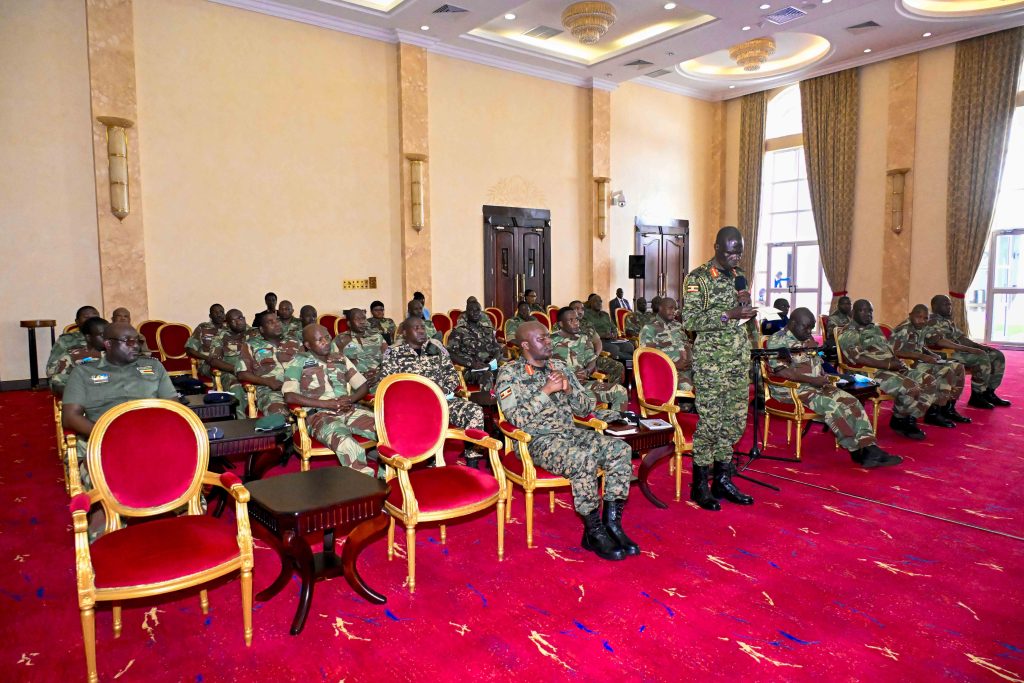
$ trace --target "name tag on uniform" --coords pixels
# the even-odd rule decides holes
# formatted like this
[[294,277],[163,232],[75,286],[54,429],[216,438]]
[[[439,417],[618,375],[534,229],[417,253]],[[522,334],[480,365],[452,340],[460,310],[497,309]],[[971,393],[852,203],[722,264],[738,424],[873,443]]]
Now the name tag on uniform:
[[512,388],[508,387],[500,393],[500,399],[507,399],[512,393]]
[[137,368],[140,375],[147,376],[154,376],[155,372],[153,368],[149,366],[140,366]]
[[109,382],[109,374],[105,373],[97,374],[91,376],[91,380],[93,384],[100,384]]
[[686,289],[687,293],[695,293],[699,292],[699,285],[693,284],[689,284],[691,285],[687,285]]

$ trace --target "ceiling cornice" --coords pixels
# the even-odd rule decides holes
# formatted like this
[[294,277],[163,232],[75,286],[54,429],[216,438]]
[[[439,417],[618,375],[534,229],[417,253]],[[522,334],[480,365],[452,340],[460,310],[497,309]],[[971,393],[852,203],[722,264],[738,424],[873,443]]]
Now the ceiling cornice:
[[591,78],[584,76],[574,76],[559,71],[531,65],[445,43],[439,42],[429,48],[429,52],[458,59],[548,80],[574,86],[587,88],[591,87]]
[[675,83],[663,81],[647,76],[641,76],[626,82],[649,87],[670,93],[708,101],[715,101],[722,98],[716,97],[712,94],[708,93]]

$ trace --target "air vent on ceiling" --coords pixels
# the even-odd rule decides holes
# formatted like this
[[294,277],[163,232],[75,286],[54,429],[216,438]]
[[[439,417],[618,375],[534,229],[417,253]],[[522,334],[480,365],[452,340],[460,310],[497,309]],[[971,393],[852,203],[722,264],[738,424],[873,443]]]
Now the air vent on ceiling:
[[855,25],[846,27],[847,31],[854,34],[861,34],[881,27],[876,21],[867,21]]
[[449,4],[445,4],[433,10],[432,14],[462,13],[468,12],[468,10],[454,5]]
[[656,78],[663,76],[667,74],[671,73],[671,71],[667,69],[657,69],[646,74],[647,77]]
[[782,25],[807,15],[804,11],[792,6],[787,6],[771,14],[764,17],[767,21],[777,25]]
[[539,25],[524,33],[524,35],[541,40],[547,40],[563,32],[562,30],[544,25]]
[[653,65],[653,63],[642,59],[638,59],[625,64],[625,66],[634,66],[640,68],[648,67]]

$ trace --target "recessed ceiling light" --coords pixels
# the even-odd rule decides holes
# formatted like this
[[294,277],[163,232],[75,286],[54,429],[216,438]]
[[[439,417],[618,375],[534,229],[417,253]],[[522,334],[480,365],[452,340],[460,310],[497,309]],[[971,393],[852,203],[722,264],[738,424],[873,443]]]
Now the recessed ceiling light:
[[822,4],[828,4],[833,0],[822,0]]
[[747,31],[751,29],[751,26],[744,26],[743,28],[742,26],[742,31]]
[[516,19],[516,15],[513,13],[506,13],[504,16],[505,19],[511,21]]
[[420,28],[421,31],[427,31],[431,28],[427,25],[422,25]]
[[675,9],[677,5],[676,4],[675,2],[668,2],[663,5],[663,6],[665,10],[670,10]]
[[871,53],[872,51],[872,49],[871,48],[867,48],[862,51],[865,53]]
[[728,85],[729,89],[733,89],[737,86],[733,85]]
[[770,5],[768,4],[764,4],[760,5],[760,7],[761,10],[766,10],[770,8]]
[[675,52],[671,51],[667,51],[666,54],[668,56],[674,56],[675,54]]
[[933,35],[931,32],[927,32],[923,34],[922,37],[927,38],[932,36]]

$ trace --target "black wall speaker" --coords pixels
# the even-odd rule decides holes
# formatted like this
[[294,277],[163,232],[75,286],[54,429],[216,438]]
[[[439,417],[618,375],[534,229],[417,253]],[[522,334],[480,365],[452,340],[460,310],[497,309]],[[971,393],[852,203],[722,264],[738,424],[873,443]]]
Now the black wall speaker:
[[631,279],[645,279],[645,257],[642,255],[629,255],[628,277]]

